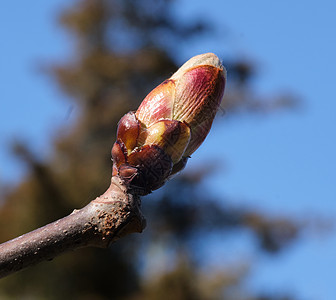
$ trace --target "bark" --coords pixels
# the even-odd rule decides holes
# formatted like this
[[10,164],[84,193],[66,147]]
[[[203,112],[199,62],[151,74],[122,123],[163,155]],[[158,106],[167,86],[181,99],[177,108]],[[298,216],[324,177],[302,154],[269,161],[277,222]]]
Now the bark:
[[104,247],[108,247],[111,243],[128,234],[136,232],[142,232],[145,226],[145,220],[140,211],[140,198],[129,190],[117,176],[113,176],[111,182],[111,184],[107,191],[101,196],[92,201],[82,209],[76,210],[69,215],[52,223],[4,243],[0,245],[0,278],[45,260],[49,260],[65,252],[87,246]]

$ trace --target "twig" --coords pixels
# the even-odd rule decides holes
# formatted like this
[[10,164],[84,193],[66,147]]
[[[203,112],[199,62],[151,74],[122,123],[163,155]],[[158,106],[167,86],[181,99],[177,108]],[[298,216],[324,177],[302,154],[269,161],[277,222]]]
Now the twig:
[[83,208],[75,211],[69,215],[45,226],[16,238],[0,245],[0,278],[45,260],[49,260],[67,251],[88,246],[101,247],[106,248],[113,242],[128,234],[136,232],[142,232],[145,226],[145,220],[140,211],[140,198],[129,192],[119,177],[114,176],[111,181],[111,185],[105,193],[91,202]]
[[113,167],[111,186],[103,195],[94,200],[82,209],[75,211],[67,217],[0,245],[0,277],[8,275],[21,269],[47,259],[51,259],[64,252],[87,246],[107,247],[110,243],[129,233],[142,231],[145,226],[145,221],[140,211],[140,200],[139,195],[145,195],[160,187],[168,180],[170,176],[183,169],[189,157],[200,145],[204,140],[209,131],[223,96],[226,79],[226,72],[217,56],[213,52],[195,56],[189,60],[170,78],[154,89],[143,101],[136,112],[130,112],[122,117],[118,124],[117,139],[112,149]]

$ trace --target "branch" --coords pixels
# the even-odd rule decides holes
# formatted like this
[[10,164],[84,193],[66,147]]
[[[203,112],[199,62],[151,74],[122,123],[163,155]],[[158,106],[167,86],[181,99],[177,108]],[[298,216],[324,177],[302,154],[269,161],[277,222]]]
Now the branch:
[[111,184],[107,191],[101,196],[92,201],[86,206],[80,210],[76,210],[69,215],[45,226],[14,239],[0,245],[0,278],[45,260],[49,260],[65,252],[87,246],[101,247],[106,248],[113,242],[126,235],[135,232],[142,232],[145,226],[145,220],[140,211],[140,198],[129,192],[119,177],[113,176],[111,182]]
[[204,140],[209,131],[223,96],[226,79],[226,72],[216,55],[209,53],[193,57],[189,60],[170,78],[154,89],[143,101],[136,112],[130,112],[122,117],[118,124],[117,139],[112,149],[113,167],[111,185],[105,193],[80,210],[76,210],[68,216],[55,222],[0,245],[0,278],[44,260],[52,258],[64,252],[86,246],[106,247],[121,237],[134,232],[141,232],[145,226],[145,221],[140,211],[140,200],[139,195],[145,195],[160,187],[174,174],[184,168],[189,157],[200,145]]

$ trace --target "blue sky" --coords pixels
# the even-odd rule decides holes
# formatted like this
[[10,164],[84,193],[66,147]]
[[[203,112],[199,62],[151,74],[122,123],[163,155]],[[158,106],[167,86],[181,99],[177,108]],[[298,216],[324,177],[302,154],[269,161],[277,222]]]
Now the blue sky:
[[[336,158],[335,114],[336,108],[335,86],[336,50],[336,5],[331,1],[268,1],[264,0],[248,1],[224,1],[216,0],[198,1],[184,0],[175,3],[175,15],[187,20],[199,17],[208,19],[216,25],[217,35],[215,39],[206,38],[180,45],[177,59],[182,62],[194,55],[204,52],[222,53],[228,57],[241,57],[258,62],[259,72],[255,85],[260,94],[273,94],[284,91],[292,92],[303,100],[302,109],[290,112],[284,112],[267,117],[245,117],[217,122],[205,143],[195,154],[189,164],[190,168],[210,155],[214,159],[225,154],[228,172],[218,172],[207,182],[215,193],[223,193],[236,199],[238,205],[252,206],[276,214],[288,214],[299,219],[320,216],[333,220],[336,215]],[[71,48],[67,37],[58,27],[55,20],[58,12],[67,1],[57,0],[26,2],[14,0],[0,3],[0,37],[2,42],[0,61],[1,98],[0,105],[0,183],[17,181],[25,171],[9,154],[8,144],[16,138],[21,138],[29,143],[36,152],[46,155],[50,149],[49,145],[58,127],[68,128],[75,119],[74,114],[68,118],[70,106],[65,97],[46,76],[38,70],[38,63],[60,60],[68,56]],[[336,277],[336,241],[335,232],[320,236],[311,228],[298,244],[274,260],[264,257],[256,257],[258,264],[251,286],[256,289],[266,286],[277,291],[287,289],[303,299],[333,300],[335,296],[334,281]]]

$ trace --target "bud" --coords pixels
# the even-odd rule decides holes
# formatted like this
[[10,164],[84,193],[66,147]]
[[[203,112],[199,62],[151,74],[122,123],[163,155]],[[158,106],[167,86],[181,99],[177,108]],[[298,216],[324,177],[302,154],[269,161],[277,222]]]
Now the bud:
[[113,174],[122,177],[132,188],[138,188],[137,193],[147,194],[152,190],[162,186],[169,176],[183,169],[189,157],[202,143],[210,130],[214,118],[223,96],[226,78],[226,73],[217,56],[211,53],[194,56],[188,61],[169,79],[165,81],[148,94],[135,113],[131,112],[125,115],[118,123],[117,140],[112,149],[113,167]]

